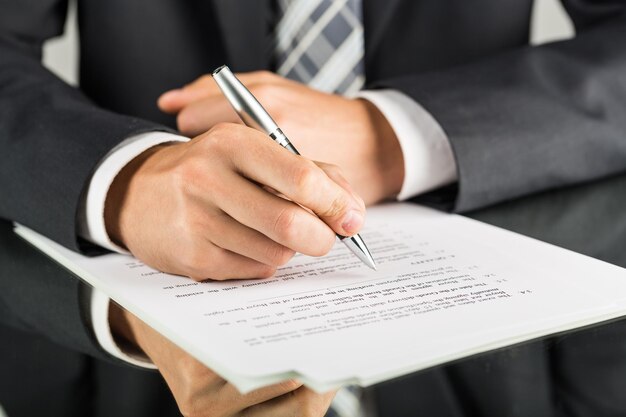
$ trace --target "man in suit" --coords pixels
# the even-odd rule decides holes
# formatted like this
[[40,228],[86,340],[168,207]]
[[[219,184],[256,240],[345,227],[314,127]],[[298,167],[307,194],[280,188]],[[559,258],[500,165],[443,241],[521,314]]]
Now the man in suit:
[[[81,33],[81,89],[75,91],[44,70],[39,63],[41,42],[61,31],[66,2],[59,0],[0,3],[0,146],[0,217],[25,224],[75,250],[93,250],[87,241],[111,250],[128,250],[152,266],[198,279],[267,276],[296,251],[317,255],[327,252],[335,232],[348,235],[358,232],[363,222],[363,204],[390,198],[414,199],[464,212],[541,191],[565,187],[618,174],[626,169],[625,110],[626,2],[563,1],[579,32],[574,40],[540,47],[527,47],[531,1],[484,1],[480,10],[465,2],[395,1],[143,1],[78,1]],[[54,368],[55,360],[43,361],[53,369],[47,378],[29,377],[23,360],[10,366],[28,382],[60,390],[52,397],[60,413],[113,412],[105,394],[124,385],[141,387],[135,407],[146,403],[164,387],[139,371],[121,370],[60,349],[12,328],[43,335],[67,347],[100,358],[115,358],[146,367],[145,353],[158,367],[184,415],[324,415],[333,395],[316,395],[292,381],[243,396],[144,324],[86,288],[14,238],[7,223],[2,234],[6,256],[2,263],[2,319],[12,340],[11,355],[22,355],[26,346],[47,346],[44,355],[72,365]],[[366,394],[370,411],[461,415],[469,409],[485,415],[536,415],[552,413],[550,377],[543,347],[533,346],[510,351],[526,359],[500,366],[507,371],[520,362],[527,375],[501,373],[511,388],[497,400],[469,387],[471,379],[484,377],[474,363],[400,381]],[[340,165],[342,170],[288,155],[257,132],[236,124],[224,100],[206,78],[161,96],[164,92],[184,85],[225,62],[238,72],[306,156]],[[604,390],[591,390],[592,398],[577,395],[566,407],[582,415],[620,414],[622,404],[596,398],[610,398],[615,379],[605,375]],[[39,406],[18,399],[24,394],[19,383],[1,401],[11,416]],[[256,186],[260,183],[275,189],[318,214],[324,221]],[[73,393],[98,389],[91,403],[69,401],[69,388],[86,379]],[[567,369],[567,384],[579,388],[582,373]],[[178,114],[178,132],[196,137],[191,142],[172,129],[177,123],[165,113]],[[355,100],[331,93],[358,94]],[[252,152],[243,159],[242,143]],[[624,184],[610,181],[612,192]]]

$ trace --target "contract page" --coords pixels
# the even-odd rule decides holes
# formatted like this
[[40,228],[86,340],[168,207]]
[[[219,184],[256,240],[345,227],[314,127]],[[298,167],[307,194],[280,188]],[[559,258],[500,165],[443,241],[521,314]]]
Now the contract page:
[[271,279],[199,282],[158,272],[129,256],[113,254],[90,259],[69,251],[24,228],[18,228],[19,234],[135,314],[245,392],[286,378],[298,378],[314,389],[322,391],[349,383],[367,385],[465,356],[626,314],[626,270],[473,220],[407,204],[394,204],[371,208],[362,236],[378,264],[378,271],[371,271],[338,242],[329,255],[319,258],[297,255]]

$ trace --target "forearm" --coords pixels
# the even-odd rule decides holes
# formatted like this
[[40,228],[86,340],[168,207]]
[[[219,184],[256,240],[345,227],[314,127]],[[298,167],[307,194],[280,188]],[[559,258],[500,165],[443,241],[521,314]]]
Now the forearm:
[[3,151],[0,155],[0,217],[25,224],[70,248],[77,249],[76,215],[81,195],[96,165],[109,150],[127,137],[144,131],[165,129],[153,123],[113,113],[97,107],[77,90],[67,85],[43,68],[37,59],[0,39],[0,145]]
[[41,334],[68,348],[103,358],[110,358],[97,343],[91,326],[89,289],[65,270],[18,238],[12,231],[11,221],[23,223],[73,249],[78,249],[76,218],[81,197],[94,168],[102,156],[126,137],[143,131],[163,128],[152,123],[112,113],[97,107],[79,91],[62,82],[41,66],[41,42],[60,33],[66,2],[54,0],[43,0],[37,6],[2,2],[0,18],[0,149],[0,218],[7,220],[0,220],[0,297],[1,321],[8,325]]
[[584,182],[626,170],[626,120],[622,116],[626,110],[626,24],[624,18],[615,17],[582,32],[573,40],[536,47],[529,47],[452,69],[380,82],[377,86],[396,89],[408,95],[425,107],[442,126],[453,148],[459,172],[459,186],[454,207],[455,211],[466,211],[539,191]]

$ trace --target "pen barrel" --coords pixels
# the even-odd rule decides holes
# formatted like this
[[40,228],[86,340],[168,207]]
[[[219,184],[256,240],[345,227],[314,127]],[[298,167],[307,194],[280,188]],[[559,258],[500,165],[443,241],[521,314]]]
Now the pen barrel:
[[232,72],[227,66],[222,66],[215,70],[212,75],[218,86],[240,117],[244,123],[248,126],[269,134],[279,129],[276,123],[257,100]]
[[247,126],[266,133],[275,141],[280,145],[294,154],[300,155],[296,148],[291,144],[289,140],[279,127],[254,96],[232,72],[227,66],[223,66],[216,69],[212,75],[218,86],[244,123]]

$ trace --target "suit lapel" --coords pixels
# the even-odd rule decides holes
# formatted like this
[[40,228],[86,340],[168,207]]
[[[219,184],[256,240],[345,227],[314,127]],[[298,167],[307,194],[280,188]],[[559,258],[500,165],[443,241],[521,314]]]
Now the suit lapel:
[[365,50],[365,57],[366,73],[369,60],[376,55],[375,52],[379,47],[385,31],[389,30],[392,24],[391,21],[398,7],[403,0],[363,0],[363,19]]
[[272,16],[271,0],[212,0],[227,52],[228,60],[227,64],[235,71],[249,71],[270,68],[271,31],[270,24]]

